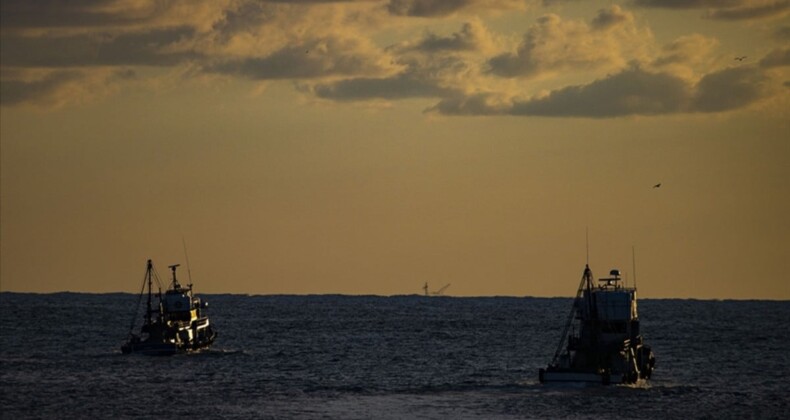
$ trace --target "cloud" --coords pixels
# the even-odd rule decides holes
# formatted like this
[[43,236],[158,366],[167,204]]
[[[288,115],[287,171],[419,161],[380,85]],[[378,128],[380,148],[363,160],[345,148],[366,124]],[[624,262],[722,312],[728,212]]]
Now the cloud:
[[136,13],[123,14],[104,9],[110,3],[99,0],[77,0],[65,2],[53,0],[30,1],[26,0],[3,0],[3,12],[0,16],[0,24],[4,29],[13,31],[49,28],[67,28],[106,27],[118,25],[129,25],[145,20],[146,16]]
[[37,80],[5,80],[2,84],[2,95],[0,95],[0,104],[5,105],[14,105],[26,103],[33,103],[40,102],[40,98],[46,98],[51,97],[66,84],[80,79],[83,77],[81,73],[74,71],[65,71],[61,72],[54,72],[43,77]]
[[655,58],[649,64],[650,68],[675,75],[688,80],[699,78],[698,74],[703,74],[710,71],[716,64],[718,57],[713,54],[719,43],[717,39],[697,34],[692,34],[679,37],[662,47]]
[[390,0],[387,6],[387,10],[393,15],[406,16],[433,17],[449,15],[472,4],[472,0]]
[[790,41],[790,25],[782,25],[774,30],[772,34],[773,38],[781,42],[786,42]]
[[633,16],[629,13],[624,11],[618,6],[613,6],[608,9],[601,9],[591,23],[592,28],[597,29],[608,29],[624,23],[633,20]]
[[760,66],[767,68],[774,67],[779,67],[790,66],[790,48],[776,48],[769,53],[759,61]]
[[469,95],[454,95],[443,99],[432,107],[426,109],[426,113],[434,113],[452,116],[489,116],[506,115],[510,114],[514,103],[510,100],[499,95],[485,92],[483,93],[476,93]]
[[[266,79],[293,79],[364,75],[379,76],[392,73],[389,56],[373,43],[365,32],[368,16],[360,12],[377,7],[381,10],[381,3],[316,1],[286,2],[231,0],[202,1],[178,0],[163,2],[148,0],[121,0],[117,1],[81,0],[66,2],[51,0],[31,1],[3,0],[3,21],[0,53],[3,95],[10,92],[5,104],[17,103],[18,91],[32,89],[31,95],[38,97],[45,92],[56,93],[54,87],[64,84],[68,75],[86,75],[89,70],[102,74],[107,67],[147,66],[164,68],[189,67],[257,80]],[[94,78],[70,76],[69,86],[90,82]],[[28,74],[23,78],[12,79],[6,76],[11,71]]]
[[691,34],[693,35],[682,36],[669,43],[663,47],[658,57],[654,60],[653,65],[658,66],[664,66],[674,64],[684,64],[698,60],[702,57],[706,56],[720,43],[714,38],[706,37],[699,34]]
[[466,51],[482,53],[493,50],[495,43],[491,35],[483,24],[477,20],[463,23],[461,30],[448,36],[442,36],[429,32],[421,39],[415,42],[406,42],[392,46],[388,49],[394,50],[400,53],[411,52],[433,53],[444,52],[462,52]]
[[389,78],[360,78],[344,80],[333,83],[315,85],[311,90],[314,95],[320,98],[337,101],[382,100],[389,100],[432,97],[442,97],[455,92],[453,89],[440,87],[435,81],[422,79],[413,74],[405,73]]
[[434,18],[447,16],[461,12],[484,12],[488,10],[524,9],[525,5],[525,0],[389,0],[386,7],[387,10],[390,14],[398,16],[421,17],[430,17]]
[[0,22],[4,32],[30,34],[39,34],[44,32],[57,35],[102,31],[148,31],[153,29],[177,26],[191,26],[202,32],[210,31],[217,22],[222,19],[225,11],[232,7],[235,2],[231,0],[220,0],[197,2],[189,0],[172,0],[165,2],[150,0],[71,0],[67,1],[51,0],[3,0]]
[[135,77],[135,73],[131,70],[104,69],[98,71],[87,72],[74,70],[56,70],[32,75],[28,72],[7,71],[2,81],[2,95],[0,95],[0,105],[6,106],[23,105],[31,105],[41,107],[58,107],[71,103],[78,103],[91,100],[99,96],[103,96],[115,90],[115,82],[119,80],[127,80]]
[[318,83],[308,90],[320,98],[337,101],[380,100],[391,100],[412,98],[441,97],[458,93],[464,90],[467,84],[475,84],[475,70],[468,65],[463,59],[450,55],[425,54],[414,56],[399,56],[400,63],[405,66],[404,70],[392,76],[379,78],[361,77],[326,83]]
[[739,7],[716,9],[709,11],[705,16],[712,19],[725,20],[749,20],[767,18],[780,17],[786,15],[790,9],[790,1],[772,1],[754,5],[746,5]]
[[482,23],[475,20],[463,24],[459,31],[446,36],[428,33],[418,39],[401,42],[386,48],[387,52],[392,55],[393,65],[401,70],[388,77],[369,77],[361,76],[357,78],[315,84],[304,90],[324,99],[339,101],[366,100],[391,100],[411,98],[442,97],[475,88],[485,83],[479,70],[486,52],[495,50],[495,43],[491,35]]
[[646,7],[664,8],[687,9],[714,7],[730,7],[739,5],[743,3],[743,0],[632,0],[635,5]]
[[768,18],[777,18],[786,15],[790,9],[790,1],[786,0],[779,1],[775,0],[633,0],[632,3],[638,6],[656,8],[679,9],[707,9],[703,17],[720,20],[750,20]]
[[[118,91],[131,81],[123,75],[143,74],[147,79],[138,85],[154,88],[156,80],[175,74],[180,82],[213,74],[250,80],[289,80],[303,92],[320,99],[339,102],[436,98],[435,112],[448,114],[501,115],[566,115],[604,118],[625,115],[660,115],[681,112],[717,112],[747,106],[765,95],[763,72],[776,80],[786,80],[787,49],[775,49],[757,64],[742,63],[737,71],[717,73],[716,39],[697,34],[685,35],[659,49],[643,19],[618,6],[605,7],[586,19],[567,19],[551,13],[534,20],[514,43],[506,34],[493,33],[479,16],[491,11],[522,10],[561,6],[578,0],[219,0],[208,1],[172,0],[165,2],[150,0],[3,0],[0,55],[2,105],[34,104],[49,107],[96,98]],[[647,7],[706,9],[713,13],[741,13],[737,19],[779,14],[788,0],[771,3],[754,0],[700,0],[682,1],[636,0],[632,3]],[[461,17],[455,31],[437,30],[457,21],[449,19]],[[780,30],[774,36],[782,42]]]
[[515,103],[509,113],[513,115],[608,117],[631,115],[656,115],[676,112],[681,109],[688,100],[688,92],[685,84],[681,79],[662,73],[650,73],[635,68],[592,83],[588,85],[566,87],[552,92],[545,97],[527,101]]
[[193,51],[173,51],[169,49],[184,39],[194,36],[195,30],[189,27],[164,28],[141,33],[109,34],[81,34],[58,37],[7,36],[4,40],[0,55],[3,66],[16,67],[63,67],[140,65],[151,66],[171,66],[184,61],[199,59],[202,55]]
[[326,38],[328,39],[312,40],[307,43],[283,48],[265,57],[248,57],[235,60],[231,60],[215,65],[207,66],[207,71],[228,74],[240,75],[254,80],[271,79],[299,79],[335,76],[349,76],[358,75],[381,74],[386,72],[386,68],[381,59],[372,52],[367,50],[365,45],[358,40],[351,38]]
[[647,71],[638,67],[634,67],[586,85],[568,86],[534,98],[525,100],[513,99],[508,103],[491,95],[481,94],[444,99],[427,111],[450,115],[499,115],[608,118],[637,115],[662,115],[682,113],[702,113],[719,112],[740,109],[769,96],[765,88],[766,77],[756,67],[743,67],[726,69],[706,75],[695,85],[671,74]]
[[697,85],[690,112],[719,112],[742,108],[768,96],[766,89],[767,77],[757,68],[748,66],[729,68],[709,74],[702,78]]
[[633,15],[617,6],[613,6],[607,9],[601,9],[589,25],[584,21],[566,20],[555,14],[549,14],[539,18],[535,24],[529,28],[515,53],[504,53],[491,58],[488,63],[490,73],[502,77],[536,78],[562,70],[614,69],[623,66],[634,57],[642,55],[641,49],[651,41],[649,31],[640,30],[635,24]]

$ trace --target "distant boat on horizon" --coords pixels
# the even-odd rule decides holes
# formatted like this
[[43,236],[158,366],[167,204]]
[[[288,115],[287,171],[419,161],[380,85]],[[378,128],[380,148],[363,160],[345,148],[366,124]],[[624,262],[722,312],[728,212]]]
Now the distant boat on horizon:
[[425,296],[442,296],[444,292],[451,284],[449,283],[444,286],[441,288],[433,292],[429,292],[428,284],[426,281],[423,287],[424,295]]

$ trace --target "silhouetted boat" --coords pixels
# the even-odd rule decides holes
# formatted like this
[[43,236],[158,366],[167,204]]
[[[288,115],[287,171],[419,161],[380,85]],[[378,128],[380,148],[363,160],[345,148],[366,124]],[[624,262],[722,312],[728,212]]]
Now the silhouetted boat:
[[581,282],[558,347],[551,362],[546,369],[539,369],[539,379],[541,383],[560,382],[610,384],[632,384],[649,379],[655,367],[655,358],[651,348],[643,343],[637,311],[636,288],[620,286],[621,279],[619,270],[611,270],[609,278],[600,279],[598,285],[593,284],[593,276],[589,266],[585,266]]
[[[171,265],[172,281],[168,290],[162,295],[160,286],[158,293],[154,294],[152,290],[154,278],[160,284],[153,267],[152,261],[148,260],[144,283],[140,296],[141,301],[145,291],[145,283],[147,283],[147,305],[143,324],[138,335],[134,333],[134,319],[130,328],[128,341],[120,348],[124,354],[135,353],[150,355],[168,355],[198,351],[210,347],[217,335],[205,314],[208,303],[192,295],[192,283],[182,288],[176,277],[176,269],[179,265]],[[158,298],[158,304],[154,307],[152,300]]]

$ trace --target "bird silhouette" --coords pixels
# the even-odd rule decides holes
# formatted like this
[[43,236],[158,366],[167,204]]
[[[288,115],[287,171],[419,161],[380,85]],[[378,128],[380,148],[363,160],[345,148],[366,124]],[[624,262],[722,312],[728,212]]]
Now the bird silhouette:
[[662,184],[660,183],[656,184],[652,187],[654,188],[658,188],[661,187]]
[[737,61],[742,61],[746,59],[748,57],[746,56],[738,56],[733,59]]

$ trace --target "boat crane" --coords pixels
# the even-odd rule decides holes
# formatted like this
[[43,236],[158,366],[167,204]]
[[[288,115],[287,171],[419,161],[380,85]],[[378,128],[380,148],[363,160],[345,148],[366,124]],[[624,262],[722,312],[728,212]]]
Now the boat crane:
[[434,296],[442,296],[444,291],[452,284],[449,283],[445,285],[441,288],[433,292],[429,293],[428,284],[426,281],[423,287],[424,295],[427,296],[433,295]]

